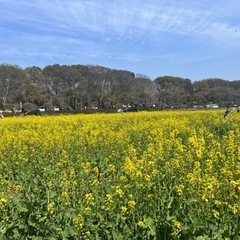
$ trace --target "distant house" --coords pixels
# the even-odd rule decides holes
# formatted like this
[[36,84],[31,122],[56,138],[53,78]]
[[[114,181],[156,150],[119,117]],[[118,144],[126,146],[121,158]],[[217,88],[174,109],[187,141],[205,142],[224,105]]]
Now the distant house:
[[209,103],[211,104],[207,104],[206,107],[209,108],[214,109],[219,108],[218,104],[217,104]]

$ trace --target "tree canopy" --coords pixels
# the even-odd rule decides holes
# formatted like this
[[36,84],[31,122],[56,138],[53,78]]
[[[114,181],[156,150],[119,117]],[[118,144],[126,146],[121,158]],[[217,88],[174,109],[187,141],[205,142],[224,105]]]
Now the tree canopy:
[[30,67],[23,69],[16,65],[4,64],[0,64],[0,92],[1,98],[0,105],[0,109],[18,107],[19,103],[33,106],[45,106],[50,109],[53,106],[58,106],[63,109],[69,108],[78,109],[88,108],[93,106],[101,108],[115,107],[125,105],[158,106],[159,108],[174,107],[184,107],[203,106],[209,103],[214,103],[224,107],[231,105],[240,105],[240,80],[231,81],[213,78],[193,82],[189,79],[173,76],[159,76],[153,81],[147,76],[140,74],[135,74],[129,71],[112,69],[100,66],[90,65],[62,65],[56,64],[47,66],[42,69],[36,66]]

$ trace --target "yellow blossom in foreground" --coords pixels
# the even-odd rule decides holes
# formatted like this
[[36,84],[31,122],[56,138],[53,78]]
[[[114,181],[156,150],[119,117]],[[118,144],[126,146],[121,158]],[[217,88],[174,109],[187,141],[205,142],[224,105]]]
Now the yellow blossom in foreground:
[[183,195],[183,191],[185,187],[183,184],[180,184],[177,188],[177,192],[179,196]]
[[80,213],[78,216],[73,219],[73,223],[76,228],[78,229],[82,229],[84,225],[84,219],[82,215]]
[[173,224],[176,229],[180,229],[182,225],[179,221],[173,220]]
[[4,205],[5,204],[7,203],[7,199],[5,198],[1,198],[0,200],[0,204]]
[[47,208],[48,212],[52,214],[54,210],[55,204],[56,203],[52,202],[48,204]]
[[141,227],[139,228],[144,228],[145,227],[145,223],[143,221],[139,221],[138,223],[137,221],[137,226]]
[[116,190],[115,190],[117,195],[120,197],[123,197],[124,195],[124,193],[120,186],[116,186]]
[[136,204],[137,203],[133,200],[131,200],[128,202],[128,206],[131,208],[134,208]]
[[214,203],[217,207],[218,206],[222,205],[221,201],[217,200],[216,199]]
[[85,198],[88,204],[90,205],[94,205],[94,201],[95,199],[92,193],[87,193],[89,194],[85,194]]
[[[29,206],[34,202],[38,203],[43,216],[48,216],[48,226],[44,225],[50,237],[53,226],[57,223],[54,239],[67,238],[69,233],[74,238],[90,239],[96,236],[100,239],[106,239],[106,233],[128,229],[123,234],[126,239],[133,239],[135,233],[144,237],[150,234],[157,239],[162,238],[158,234],[166,230],[167,237],[175,239],[195,239],[193,228],[198,229],[197,222],[204,222],[205,228],[200,230],[203,237],[213,230],[208,227],[217,220],[218,227],[224,231],[219,238],[234,239],[239,236],[228,236],[233,230],[229,226],[235,226],[239,211],[240,182],[239,178],[240,170],[239,158],[240,154],[240,114],[236,112],[223,122],[221,110],[217,111],[167,111],[141,112],[130,114],[85,114],[31,118],[19,117],[4,119],[4,127],[0,126],[1,133],[0,138],[1,153],[0,158],[0,225],[4,226],[18,223],[21,219],[14,221],[14,215],[18,210],[24,212],[15,216],[22,217]],[[191,221],[191,229],[187,228]],[[16,206],[13,211],[12,206]]]
[[219,216],[219,212],[215,210],[212,210],[213,216],[216,218],[220,217]]
[[122,206],[121,209],[122,213],[127,213],[127,207],[126,206]]

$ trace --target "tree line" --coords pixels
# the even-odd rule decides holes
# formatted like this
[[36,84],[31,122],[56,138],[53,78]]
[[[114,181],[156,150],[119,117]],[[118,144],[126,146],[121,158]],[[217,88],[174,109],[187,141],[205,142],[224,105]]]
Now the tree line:
[[214,103],[219,105],[219,107],[228,107],[232,105],[240,106],[240,80],[231,81],[215,78],[205,79],[193,82],[189,79],[171,76],[160,76],[153,80],[147,76],[139,74],[135,74],[129,71],[112,69],[100,66],[90,65],[62,65],[56,64],[47,66],[42,69],[36,66],[30,67],[23,69],[16,65],[4,64],[0,64],[0,109],[26,108],[30,109],[42,106],[49,110],[55,105],[63,109],[109,108],[116,108],[124,105],[131,106],[156,107],[161,109],[168,108],[180,108],[203,107],[210,103]]

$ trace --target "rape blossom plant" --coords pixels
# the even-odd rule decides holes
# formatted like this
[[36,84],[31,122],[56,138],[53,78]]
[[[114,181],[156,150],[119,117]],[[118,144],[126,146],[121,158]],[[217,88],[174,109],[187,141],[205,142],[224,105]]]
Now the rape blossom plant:
[[239,239],[240,181],[240,115],[234,111],[229,119],[224,119],[220,110],[207,111],[179,111],[78,115],[4,118],[1,128],[0,143],[1,148],[0,163],[0,239],[105,239],[209,239]]

